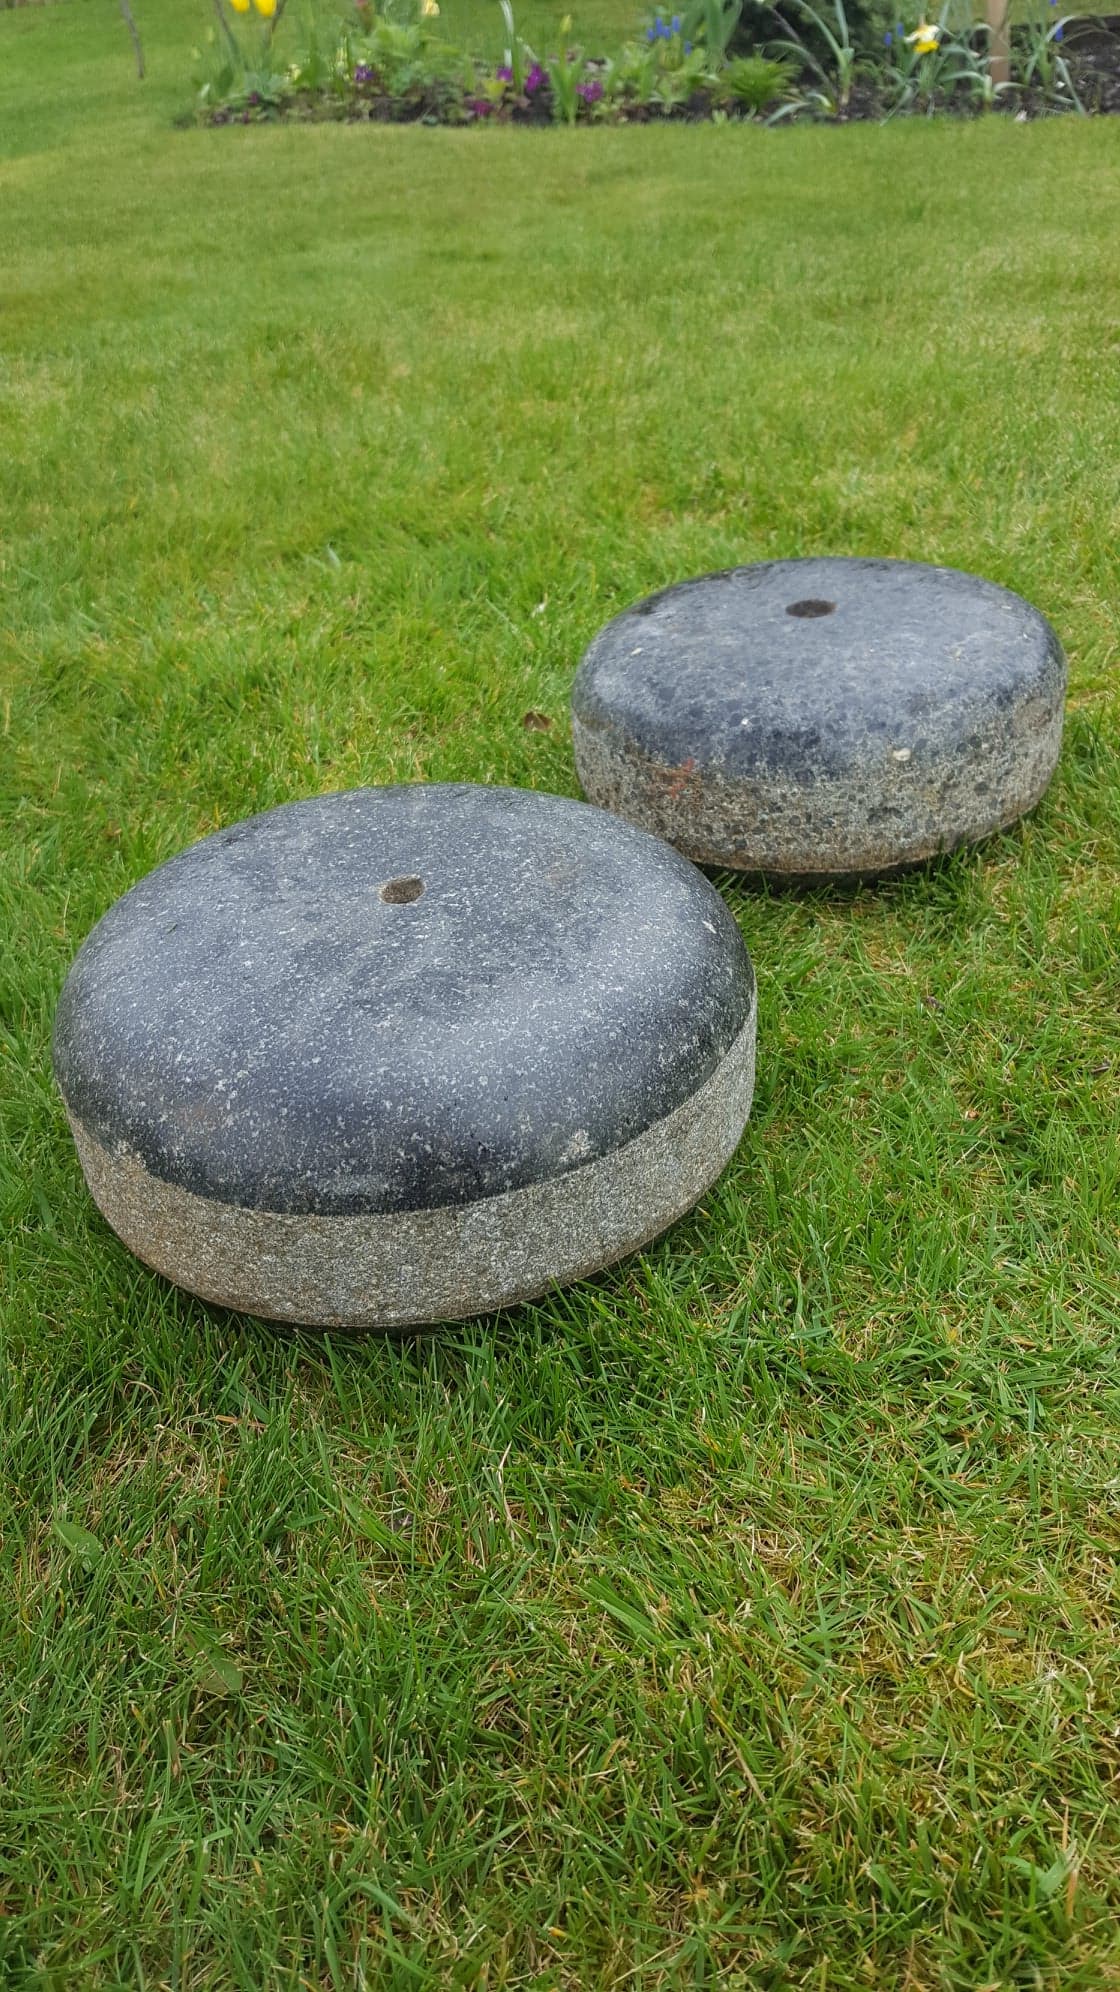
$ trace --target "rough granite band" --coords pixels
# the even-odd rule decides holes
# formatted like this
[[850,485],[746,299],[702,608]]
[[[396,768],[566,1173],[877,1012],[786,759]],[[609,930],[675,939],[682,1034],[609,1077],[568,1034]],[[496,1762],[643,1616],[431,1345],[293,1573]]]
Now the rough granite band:
[[[728,778],[716,768],[667,767],[607,730],[572,717],[574,752],[582,786],[595,803],[666,839],[697,864],[800,880],[889,873],[903,869],[1010,826],[1037,804],[1049,783],[1061,749],[1063,706],[1043,697],[1024,700],[1009,716],[991,715],[988,740],[978,739],[969,756],[910,774],[905,760],[884,752],[879,767],[818,777],[811,791],[801,782],[772,775],[764,787]],[[874,808],[869,808],[869,784],[875,784]]]
[[111,1153],[68,1112],[83,1170],[98,1208],[126,1245],[157,1271],[215,1304],[273,1319],[323,1326],[402,1328],[472,1315],[521,1302],[613,1262],[648,1242],[689,1209],[718,1176],[734,1152],[750,1111],[755,1073],[756,1003],[752,996],[749,1017],[728,1053],[698,1092],[622,1148],[554,1179],[464,1205],[351,1217],[271,1213],[199,1197],[153,1175],[131,1153]]

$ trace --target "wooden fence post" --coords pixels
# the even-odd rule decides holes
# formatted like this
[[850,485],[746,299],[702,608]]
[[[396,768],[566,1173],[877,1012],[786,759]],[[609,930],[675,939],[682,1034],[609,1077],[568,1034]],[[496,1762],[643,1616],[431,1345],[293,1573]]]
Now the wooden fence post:
[[992,82],[998,85],[1008,83],[1011,77],[1009,20],[1010,0],[985,0],[987,21],[989,30],[989,69]]

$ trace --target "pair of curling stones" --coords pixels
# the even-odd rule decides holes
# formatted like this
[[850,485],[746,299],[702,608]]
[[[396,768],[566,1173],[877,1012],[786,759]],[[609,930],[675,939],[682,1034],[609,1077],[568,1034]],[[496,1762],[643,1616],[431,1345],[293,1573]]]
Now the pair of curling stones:
[[286,805],[217,833],[155,870],[111,908],[81,947],[59,999],[54,1046],[55,1071],[91,1193],[113,1229],[149,1265],[207,1300],[265,1317],[319,1325],[396,1329],[493,1310],[594,1272],[654,1238],[695,1203],[733,1155],[751,1110],[757,998],[748,951],[720,895],[689,860],[778,879],[821,880],[900,869],[1010,824],[1040,798],[1059,755],[1066,673],[1060,644],[1042,615],[1003,588],[949,570],[882,561],[775,562],[686,583],[635,605],[600,632],[576,675],[572,704],[576,766],[592,806],[534,792],[452,785],[359,790]]

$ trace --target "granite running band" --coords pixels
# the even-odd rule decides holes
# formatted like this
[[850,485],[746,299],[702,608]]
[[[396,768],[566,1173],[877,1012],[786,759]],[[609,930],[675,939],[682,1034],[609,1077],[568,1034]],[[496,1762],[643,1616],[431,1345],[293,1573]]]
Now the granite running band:
[[725,776],[716,765],[667,767],[610,728],[572,714],[573,748],[582,786],[598,805],[669,841],[695,863],[785,878],[879,875],[909,867],[1011,826],[1037,804],[1047,787],[1059,755],[1063,728],[1063,701],[1048,691],[1025,699],[1009,711],[992,709],[965,757],[927,767],[909,750],[882,749],[878,760],[838,774],[818,773],[811,784],[772,773],[764,784]]
[[96,1204],[124,1243],[152,1268],[209,1301],[241,1312],[315,1326],[397,1329],[479,1314],[520,1302],[601,1268],[647,1243],[686,1212],[716,1179],[736,1149],[750,1110],[755,1073],[756,999],[753,992],[746,1021],[730,1048],[697,1091],[622,1147],[554,1178],[462,1205],[351,1216],[273,1213],[201,1197],[154,1176],[129,1151],[112,1153],[66,1108],[83,1169]]

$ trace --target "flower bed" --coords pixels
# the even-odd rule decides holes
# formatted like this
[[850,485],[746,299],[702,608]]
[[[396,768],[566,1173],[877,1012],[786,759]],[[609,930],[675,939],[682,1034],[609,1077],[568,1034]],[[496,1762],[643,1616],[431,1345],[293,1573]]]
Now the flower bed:
[[696,0],[688,14],[654,14],[640,37],[609,54],[592,54],[568,43],[558,52],[539,57],[516,33],[509,0],[501,0],[509,40],[504,60],[491,64],[453,47],[438,31],[439,0],[388,0],[393,12],[377,12],[370,0],[358,0],[347,22],[310,30],[283,67],[275,57],[275,31],[286,0],[227,0],[245,24],[235,24],[215,0],[221,27],[206,52],[197,52],[197,116],[210,125],[291,119],[464,125],[759,120],[771,125],[805,119],[840,123],[942,113],[968,117],[996,110],[1022,119],[1053,114],[1120,113],[1120,21],[1057,16],[1057,0],[1040,0],[1037,11],[1012,34],[1009,77],[989,57],[986,28],[952,26],[950,0],[937,20],[896,20],[886,28],[861,15],[855,27],[840,0],[823,13],[804,0],[771,14],[776,31],[756,47],[739,47],[741,0]]

